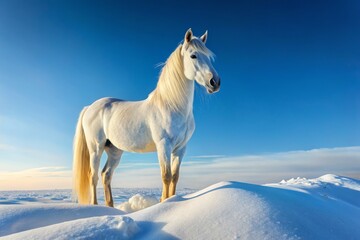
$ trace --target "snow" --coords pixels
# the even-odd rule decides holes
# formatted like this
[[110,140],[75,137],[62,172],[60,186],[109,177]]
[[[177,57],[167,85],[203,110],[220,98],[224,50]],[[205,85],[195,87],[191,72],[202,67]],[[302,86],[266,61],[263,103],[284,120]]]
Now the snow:
[[107,216],[124,214],[121,211],[114,209],[101,206],[80,206],[77,204],[37,204],[14,206],[7,205],[5,206],[0,206],[0,236],[31,229],[33,229],[49,225],[85,218],[100,216]]
[[140,194],[137,194],[132,197],[126,202],[123,203],[116,207],[119,209],[127,213],[135,212],[154,205],[158,203],[158,199],[156,197],[150,196],[144,196]]
[[353,180],[349,178],[341,177],[331,174],[327,174],[315,179],[309,179],[297,177],[298,178],[292,178],[288,180],[287,181],[283,180],[279,183],[282,185],[287,185],[289,186],[294,185],[298,185],[301,189],[302,185],[304,187],[308,186],[325,187],[328,185],[343,186],[347,188],[355,190],[360,191],[360,187],[358,183],[358,180]]
[[121,216],[112,216],[92,217],[83,219],[75,220],[39,228],[29,231],[22,232],[8,236],[9,238],[22,240],[23,239],[96,239],[129,239],[135,235],[139,230],[137,224],[130,218],[125,216]]
[[[70,202],[69,191],[47,191],[27,193],[21,192],[0,192],[0,235],[5,239],[360,239],[360,180],[328,174],[317,178],[312,179],[300,178],[294,178],[273,184],[259,185],[237,182],[220,182],[197,192],[183,191],[184,195],[175,196],[162,203],[156,203],[161,191],[135,189],[114,193],[117,199],[122,199],[123,203],[119,205],[119,209],[100,206],[81,206]],[[128,196],[126,201],[123,196]]]

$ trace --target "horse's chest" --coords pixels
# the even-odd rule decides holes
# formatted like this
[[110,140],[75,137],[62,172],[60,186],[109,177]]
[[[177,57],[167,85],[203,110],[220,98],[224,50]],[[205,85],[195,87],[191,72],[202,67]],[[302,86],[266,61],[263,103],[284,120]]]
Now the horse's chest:
[[168,129],[167,134],[170,140],[173,144],[174,145],[178,145],[185,144],[189,140],[193,133],[194,129],[194,121],[192,116],[188,117],[190,118],[182,119],[177,119],[171,122],[167,129]]

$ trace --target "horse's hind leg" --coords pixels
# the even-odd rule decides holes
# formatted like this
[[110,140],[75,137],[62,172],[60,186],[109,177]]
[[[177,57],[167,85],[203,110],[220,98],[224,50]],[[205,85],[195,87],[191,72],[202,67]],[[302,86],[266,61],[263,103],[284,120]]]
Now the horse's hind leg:
[[123,151],[117,148],[110,143],[106,145],[105,150],[108,156],[107,162],[106,163],[102,171],[102,177],[104,188],[105,201],[107,206],[112,207],[114,206],[112,195],[111,186],[111,182],[112,176],[116,167],[117,167],[120,161],[121,156],[123,152]]
[[97,201],[96,190],[98,179],[98,173],[101,155],[102,155],[104,148],[102,147],[98,144],[94,144],[93,146],[89,147],[90,159],[90,177],[91,197],[91,204],[98,204]]

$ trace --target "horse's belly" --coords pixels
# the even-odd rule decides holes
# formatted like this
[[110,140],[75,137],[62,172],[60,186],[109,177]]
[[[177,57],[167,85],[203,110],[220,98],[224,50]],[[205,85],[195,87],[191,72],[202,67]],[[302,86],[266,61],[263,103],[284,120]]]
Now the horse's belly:
[[[120,149],[124,151],[131,152],[142,153],[151,152],[155,152],[156,150],[156,146],[154,142],[152,141],[145,141],[142,139],[132,139],[134,140],[126,139],[120,140],[122,139],[119,140],[111,141],[113,145]],[[141,138],[141,136],[138,137]]]
[[156,151],[156,147],[154,142],[152,138],[148,132],[141,129],[134,130],[125,129],[121,129],[121,128],[116,131],[114,131],[109,135],[109,139],[115,147],[125,151],[132,152],[142,153],[149,152],[154,152]]
[[[136,152],[142,153],[151,152],[155,152],[156,150],[156,146],[154,142],[153,141],[148,143],[144,146],[144,145],[139,146],[135,146],[133,151]],[[127,151],[129,151],[128,149]]]

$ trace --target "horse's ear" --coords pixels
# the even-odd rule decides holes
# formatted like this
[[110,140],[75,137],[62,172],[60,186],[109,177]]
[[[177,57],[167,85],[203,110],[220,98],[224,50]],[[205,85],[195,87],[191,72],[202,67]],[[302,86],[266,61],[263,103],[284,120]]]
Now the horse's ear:
[[191,28],[189,28],[186,33],[185,36],[184,40],[186,44],[187,43],[190,42],[191,38],[192,40],[193,34]]
[[205,44],[207,40],[208,33],[207,29],[206,32],[200,37],[201,41]]

